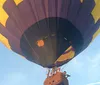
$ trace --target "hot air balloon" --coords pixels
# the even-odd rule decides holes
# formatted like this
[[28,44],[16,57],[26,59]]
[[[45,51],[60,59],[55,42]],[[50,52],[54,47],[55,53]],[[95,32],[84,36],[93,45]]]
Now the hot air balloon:
[[9,49],[23,56],[28,60],[44,67],[50,68],[57,67],[61,66],[67,63],[81,52],[86,48],[87,48],[92,41],[100,32],[100,10],[99,12],[100,6],[100,0],[0,0],[0,41]]

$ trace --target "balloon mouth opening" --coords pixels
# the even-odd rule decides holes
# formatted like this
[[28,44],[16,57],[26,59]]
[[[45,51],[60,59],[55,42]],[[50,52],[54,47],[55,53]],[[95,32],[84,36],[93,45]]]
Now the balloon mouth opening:
[[42,40],[38,40],[37,43],[38,48],[39,47],[43,47],[44,45],[44,40],[40,39]]
[[[44,67],[52,68],[52,67],[56,65],[54,65],[57,60],[58,62],[57,66],[60,66],[68,62],[76,55],[81,51],[80,49],[82,48],[84,44],[84,40],[82,35],[78,28],[77,28],[68,20],[63,18],[57,17],[49,17],[51,18],[46,18],[39,21],[35,23],[34,23],[29,27],[25,31],[21,37],[20,42],[20,47],[23,54],[26,58],[26,59],[35,63]],[[49,25],[45,22],[48,21],[49,21]],[[26,39],[24,35],[26,35],[27,39]],[[38,25],[39,22],[39,27]],[[41,29],[38,28],[40,27]],[[74,52],[73,50],[74,47]],[[39,59],[36,58],[38,57]],[[59,23],[58,21],[59,19]],[[27,40],[28,38],[28,42]],[[71,46],[73,47],[70,47]]]

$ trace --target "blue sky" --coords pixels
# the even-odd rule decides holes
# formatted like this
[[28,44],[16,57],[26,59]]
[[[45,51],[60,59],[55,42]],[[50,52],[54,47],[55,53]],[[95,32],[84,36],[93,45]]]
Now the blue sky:
[[[41,66],[35,64],[21,57],[17,54],[9,50],[3,45],[0,42],[0,85],[43,85],[43,81],[45,80],[46,76],[46,69],[41,67]],[[68,63],[61,67],[62,71],[66,71],[72,76],[69,79],[69,81],[70,85],[100,85],[100,34],[90,45],[88,48],[81,53],[75,58]]]

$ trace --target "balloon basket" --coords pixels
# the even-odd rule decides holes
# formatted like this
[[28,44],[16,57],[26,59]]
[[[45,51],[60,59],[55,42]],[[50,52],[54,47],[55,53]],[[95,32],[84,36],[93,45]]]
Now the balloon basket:
[[47,77],[44,82],[44,85],[69,85],[66,72],[64,71],[65,72],[56,71],[55,73],[51,73],[51,75],[49,75],[50,73],[50,69],[48,72],[49,74],[47,74]]

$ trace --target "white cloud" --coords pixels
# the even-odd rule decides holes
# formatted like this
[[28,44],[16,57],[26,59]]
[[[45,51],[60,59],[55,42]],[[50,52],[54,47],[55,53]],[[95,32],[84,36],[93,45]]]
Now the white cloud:
[[95,82],[97,83],[91,83],[86,85],[100,85],[100,82]]
[[97,53],[97,55],[96,53],[94,57],[89,56],[91,57],[88,57],[87,62],[88,60],[88,66],[89,68],[87,69],[91,69],[92,68],[93,69],[94,67],[95,71],[98,67],[100,70],[100,53]]
[[81,72],[80,69],[82,70],[83,69],[83,67],[84,63],[80,61],[76,58],[75,58],[68,63],[69,64],[64,65],[61,69],[62,71],[66,70],[71,73],[74,73],[81,74],[82,71]]
[[4,76],[1,82],[0,81],[0,85],[22,85],[25,80],[26,82],[26,78],[25,74],[16,72],[15,73],[11,73],[4,75]]
[[81,62],[76,58],[74,58],[72,63],[74,68],[77,69],[78,69],[82,68],[83,64],[83,62]]
[[96,81],[96,80],[100,79],[100,72],[99,74],[100,70],[100,53],[96,53],[98,54],[94,54],[94,58],[93,56],[88,57],[87,62],[88,63],[87,66],[87,72],[88,80],[92,81]]

